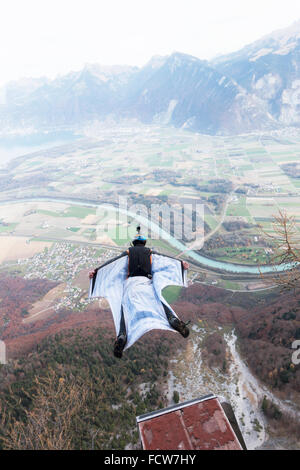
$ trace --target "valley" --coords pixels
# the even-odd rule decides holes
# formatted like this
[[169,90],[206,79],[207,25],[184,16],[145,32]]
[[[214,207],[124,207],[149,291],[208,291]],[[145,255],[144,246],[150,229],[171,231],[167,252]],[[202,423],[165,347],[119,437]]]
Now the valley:
[[[172,404],[175,390],[183,401],[213,391],[231,402],[249,448],[297,448],[298,440],[290,438],[284,424],[280,424],[280,432],[276,432],[276,413],[282,413],[285,420],[291,411],[298,414],[299,400],[297,392],[298,368],[292,369],[289,361],[290,345],[297,335],[298,318],[292,298],[287,299],[284,309],[275,317],[262,306],[278,302],[278,292],[261,278],[258,270],[268,270],[272,260],[273,245],[266,240],[266,233],[274,235],[273,218],[279,209],[295,216],[297,234],[300,227],[298,175],[291,172],[289,165],[296,162],[300,151],[300,139],[293,133],[254,134],[231,137],[202,135],[171,128],[140,125],[136,127],[102,128],[92,135],[68,144],[18,157],[2,168],[0,178],[0,242],[3,248],[0,267],[3,290],[0,296],[3,314],[0,325],[1,337],[6,342],[9,368],[32,354],[39,354],[39,345],[59,334],[81,336],[83,329],[107,328],[111,339],[114,335],[112,322],[106,301],[92,302],[88,300],[88,271],[127,248],[134,234],[137,223],[141,223],[143,232],[149,236],[148,244],[158,251],[190,261],[188,291],[167,288],[165,295],[186,319],[193,319],[192,336],[187,346],[181,343],[168,356],[168,377],[157,375],[157,385],[162,402],[152,400],[143,410]],[[182,207],[189,208],[184,221],[191,231],[193,224],[192,208],[197,204],[203,207],[202,225],[195,234],[204,238],[200,250],[179,229],[181,223],[160,224],[158,219],[146,224],[153,205],[166,206],[178,216]],[[136,403],[154,394],[151,380],[137,389]],[[256,352],[253,358],[251,340],[267,328],[271,328],[265,338],[255,343]],[[128,436],[114,446],[134,446],[134,440]],[[211,349],[219,337],[222,346],[217,356]],[[271,417],[261,410],[265,399],[271,410]],[[284,328],[285,336],[278,337],[280,328]]]
[[[280,210],[295,217],[296,227],[299,232],[300,215],[298,211],[300,200],[298,177],[284,170],[284,163],[296,163],[300,149],[300,139],[296,136],[260,135],[256,134],[232,137],[211,137],[170,128],[146,127],[141,126],[137,128],[125,127],[98,131],[94,137],[61,147],[57,147],[27,155],[14,160],[0,175],[1,235],[22,236],[41,240],[56,239],[109,244],[122,247],[127,245],[134,233],[134,221],[129,216],[117,221],[114,213],[96,207],[101,204],[120,205],[120,198],[126,201],[129,209],[139,203],[148,212],[154,204],[167,204],[177,216],[181,207],[193,208],[197,204],[205,210],[203,226],[205,243],[200,253],[217,260],[252,265],[262,265],[270,263],[272,256],[272,247],[261,233],[273,234],[273,217]],[[185,224],[192,227],[191,215],[186,217]]]
[[[256,39],[270,25],[286,25],[292,1],[282,6],[271,4],[272,15],[258,2],[240,10],[234,3],[202,6],[135,2],[130,6],[118,1],[114,6],[100,2],[73,2],[70,8],[55,2],[48,6],[26,5],[19,16],[8,2],[3,11],[3,73],[0,94],[0,450],[141,450],[141,443],[135,417],[212,393],[231,404],[248,450],[300,450],[300,283],[300,99],[300,21]],[[144,295],[134,291],[130,302],[136,297],[138,322],[146,319],[147,333],[121,354],[115,350],[115,325],[107,299],[88,297],[92,282],[88,273],[129,248],[139,226],[152,250],[189,263],[186,286],[168,285],[161,293],[189,329],[189,337],[174,330],[152,330]],[[225,432],[216,413],[209,420],[205,410],[199,414],[210,447],[220,448],[220,433],[213,438],[210,430],[216,426]],[[187,265],[171,261],[181,281]],[[172,275],[162,264],[152,281]],[[123,288],[109,286],[112,301],[116,301]],[[198,444],[202,437],[199,424],[192,428]],[[111,65],[120,58],[132,65]],[[148,54],[157,54],[142,65],[141,60]],[[216,49],[229,52],[208,57]],[[109,266],[103,272],[118,276]],[[138,268],[144,267],[136,250]],[[125,310],[125,324],[132,326]],[[147,277],[152,278],[148,259]],[[208,60],[196,56],[202,52]],[[102,59],[106,65],[93,62]],[[173,48],[186,48],[186,53]]]

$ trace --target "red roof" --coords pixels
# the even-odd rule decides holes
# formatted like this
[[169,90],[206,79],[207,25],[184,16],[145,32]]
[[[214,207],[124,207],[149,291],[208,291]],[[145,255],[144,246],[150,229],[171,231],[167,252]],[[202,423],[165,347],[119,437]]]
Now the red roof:
[[213,395],[208,395],[204,397],[161,410],[137,417],[137,421],[140,433],[142,444],[144,450],[242,450],[242,447],[217,397]]

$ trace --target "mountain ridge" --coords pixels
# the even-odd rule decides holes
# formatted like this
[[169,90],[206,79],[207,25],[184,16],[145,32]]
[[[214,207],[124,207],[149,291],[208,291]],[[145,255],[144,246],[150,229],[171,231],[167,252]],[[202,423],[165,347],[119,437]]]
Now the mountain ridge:
[[104,121],[109,118],[119,122],[126,119],[134,119],[149,124],[155,123],[170,125],[210,134],[227,134],[276,129],[285,126],[299,126],[300,84],[300,20],[290,27],[271,33],[233,53],[221,56],[209,61],[177,51],[167,56],[154,56],[141,68],[127,65],[103,66],[96,64],[86,64],[82,70],[64,75],[53,79],[28,79],[9,83],[1,93],[0,110],[0,125],[3,130],[27,126],[39,129],[67,126],[80,128],[90,121]]

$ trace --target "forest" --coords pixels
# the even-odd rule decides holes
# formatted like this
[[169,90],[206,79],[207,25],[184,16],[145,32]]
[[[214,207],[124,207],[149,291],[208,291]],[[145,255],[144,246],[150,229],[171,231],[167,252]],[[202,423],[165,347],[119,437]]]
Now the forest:
[[[30,300],[35,299],[53,287],[53,283],[47,281],[10,278],[2,275],[1,299],[7,310],[1,325],[11,358],[7,365],[0,366],[0,449],[127,449],[140,448],[135,417],[141,414],[168,406],[166,391],[169,363],[186,345],[182,337],[175,338],[167,332],[152,331],[125,352],[121,361],[113,356],[114,329],[110,313],[92,304],[83,312],[62,311],[54,316],[27,326],[22,326],[22,316],[30,304]],[[195,284],[181,291],[173,300],[175,309],[183,320],[191,320],[191,326],[199,324],[199,320],[208,326],[208,331],[223,326],[235,328],[238,338],[238,346],[243,359],[252,372],[275,393],[283,399],[299,400],[300,378],[300,366],[292,363],[292,342],[300,338],[300,294],[289,292],[282,294],[275,290],[258,293],[234,293],[212,286]],[[212,368],[216,367],[226,374],[230,363],[226,351],[226,344],[221,334],[217,332],[207,336],[203,344],[202,359]],[[265,399],[261,405],[267,417],[276,421],[276,426],[285,419],[274,406]],[[175,394],[172,399],[176,402],[181,398]],[[12,302],[15,295],[15,309]]]
[[0,369],[1,384],[0,405],[0,449],[110,449],[141,448],[135,419],[138,415],[166,406],[166,401],[159,388],[158,381],[167,376],[168,360],[173,347],[167,335],[156,335],[154,339],[149,337],[130,348],[121,362],[113,356],[111,331],[106,335],[102,328],[87,327],[56,334],[43,340],[29,357],[24,356]]

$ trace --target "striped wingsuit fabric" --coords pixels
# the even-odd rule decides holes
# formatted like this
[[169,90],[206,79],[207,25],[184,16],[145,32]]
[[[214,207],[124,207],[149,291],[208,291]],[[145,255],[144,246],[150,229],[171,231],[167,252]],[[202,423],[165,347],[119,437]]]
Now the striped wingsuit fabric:
[[169,285],[183,286],[187,287],[186,271],[183,271],[181,261],[164,255],[152,254],[152,271],[153,277],[151,280],[145,277],[140,276],[127,278],[128,272],[128,257],[124,256],[98,269],[93,289],[91,280],[89,294],[90,298],[104,297],[108,300],[112,313],[117,336],[120,328],[121,306],[123,306],[124,317],[126,326],[127,336],[127,342],[125,350],[135,343],[139,338],[152,329],[157,329],[175,331],[170,326],[167,320],[162,304],[162,302],[170,308],[176,316],[175,312],[162,296],[162,290]]

